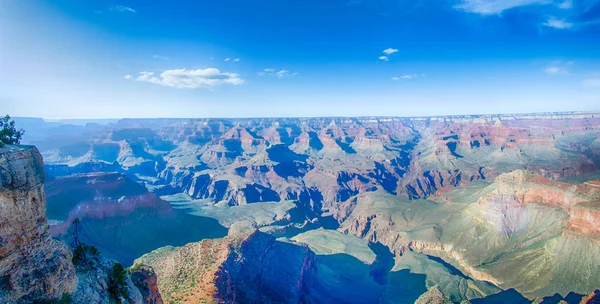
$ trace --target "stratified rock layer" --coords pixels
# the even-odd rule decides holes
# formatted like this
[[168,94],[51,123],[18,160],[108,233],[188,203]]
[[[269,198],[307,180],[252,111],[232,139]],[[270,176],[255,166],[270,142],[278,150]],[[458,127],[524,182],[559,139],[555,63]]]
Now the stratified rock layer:
[[167,247],[159,249],[136,260],[136,265],[145,264],[154,267],[158,277],[158,285],[165,302],[192,303],[303,303],[310,293],[310,286],[314,277],[315,255],[306,247],[277,241],[271,236],[257,231],[252,232],[243,232],[220,239],[192,243],[180,248]]
[[39,298],[58,298],[74,289],[76,282],[75,271],[71,261],[71,253],[64,244],[54,240],[50,236],[47,220],[45,215],[46,207],[43,186],[44,176],[42,157],[36,148],[28,146],[5,146],[0,149],[0,297],[4,303],[19,302],[29,302]]

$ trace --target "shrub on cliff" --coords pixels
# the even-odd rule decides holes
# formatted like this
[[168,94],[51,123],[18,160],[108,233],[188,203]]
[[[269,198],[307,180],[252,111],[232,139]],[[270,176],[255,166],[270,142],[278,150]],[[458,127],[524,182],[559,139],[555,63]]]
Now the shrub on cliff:
[[108,287],[108,291],[111,298],[117,301],[122,297],[125,298],[127,297],[126,278],[126,272],[123,266],[118,263],[114,263],[113,267],[108,276],[109,282]]
[[81,243],[74,249],[73,254],[72,263],[78,268],[84,267],[85,268],[89,268],[93,267],[94,263],[91,259],[93,259],[99,255],[99,252],[97,248],[83,243]]
[[20,144],[20,141],[24,133],[23,129],[18,130],[16,129],[14,120],[11,120],[10,116],[6,114],[6,116],[0,119],[0,146],[3,146],[5,144],[12,145],[16,144]]

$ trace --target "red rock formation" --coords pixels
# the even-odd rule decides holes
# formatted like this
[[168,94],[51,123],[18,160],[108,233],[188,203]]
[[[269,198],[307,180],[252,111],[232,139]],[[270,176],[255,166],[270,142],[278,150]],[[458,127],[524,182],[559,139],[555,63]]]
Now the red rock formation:
[[207,240],[197,243],[191,243],[178,249],[161,248],[136,260],[136,265],[152,265],[158,276],[158,286],[166,302],[170,303],[176,299],[182,303],[301,303],[301,297],[311,291],[308,287],[315,274],[315,254],[306,247],[276,241],[272,236],[257,231],[253,232],[246,231],[223,239]]
[[162,296],[159,291],[157,277],[153,269],[149,267],[142,266],[138,268],[130,271],[131,279],[135,285],[140,291],[143,298],[143,304],[163,304]]
[[550,180],[541,176],[524,171],[519,170],[514,172],[502,175],[496,178],[497,192],[481,198],[480,197],[479,204],[485,204],[499,195],[514,195],[515,199],[521,204],[540,204],[564,209],[569,215],[569,220],[567,223],[568,230],[584,234],[600,235],[600,187],[597,187],[600,181],[594,181],[576,185],[560,182]]

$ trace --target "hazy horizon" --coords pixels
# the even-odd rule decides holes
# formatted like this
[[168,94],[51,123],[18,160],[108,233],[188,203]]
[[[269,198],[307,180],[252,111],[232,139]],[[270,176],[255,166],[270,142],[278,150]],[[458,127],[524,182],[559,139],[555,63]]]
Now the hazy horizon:
[[404,118],[408,119],[415,118],[438,117],[466,117],[489,116],[522,116],[533,115],[556,114],[600,114],[600,110],[592,110],[588,111],[564,111],[542,112],[499,113],[484,113],[462,114],[438,115],[408,116],[389,115],[345,116],[268,116],[255,116],[223,117],[139,117],[110,117],[74,118],[51,118],[28,116],[10,116],[15,119],[41,119],[47,122],[83,121],[116,121],[126,119],[146,119],[150,120],[155,119],[171,119],[175,120],[182,119],[295,119],[342,118]]

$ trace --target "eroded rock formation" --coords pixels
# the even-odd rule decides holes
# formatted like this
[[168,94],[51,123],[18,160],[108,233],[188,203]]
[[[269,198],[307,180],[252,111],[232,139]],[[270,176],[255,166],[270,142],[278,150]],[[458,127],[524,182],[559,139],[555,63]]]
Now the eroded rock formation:
[[256,231],[246,231],[231,235],[222,239],[207,240],[197,243],[192,243],[180,248],[166,247],[147,254],[136,260],[136,265],[150,265],[157,272],[159,290],[168,304],[174,301],[182,303],[214,302],[219,303],[300,303],[309,296],[311,283],[314,278],[315,266],[315,254],[306,247],[276,241],[272,236]]
[[23,146],[5,146],[0,148],[0,298],[5,302],[29,302],[41,298],[59,298],[65,293],[69,293],[75,289],[76,281],[75,271],[71,261],[72,256],[65,244],[54,240],[50,237],[48,223],[45,215],[46,205],[43,184],[45,177],[43,167],[42,157],[35,147]]
[[66,244],[51,238],[46,214],[46,199],[44,189],[45,176],[42,157],[34,146],[3,146],[0,151],[0,303],[30,303],[38,301],[69,300],[75,303],[112,303],[116,301],[140,304],[147,303],[162,303],[161,297],[156,287],[156,278],[150,269],[135,270],[131,275],[125,273],[121,266],[121,296],[115,297],[110,291],[116,284],[111,276],[116,262],[103,258],[96,249],[91,250],[82,262],[75,263],[76,259]]

